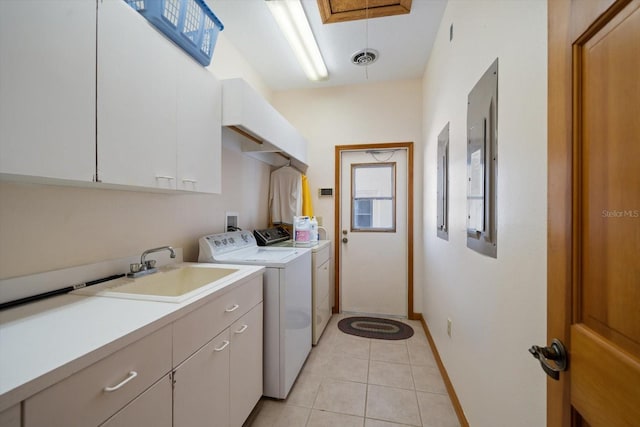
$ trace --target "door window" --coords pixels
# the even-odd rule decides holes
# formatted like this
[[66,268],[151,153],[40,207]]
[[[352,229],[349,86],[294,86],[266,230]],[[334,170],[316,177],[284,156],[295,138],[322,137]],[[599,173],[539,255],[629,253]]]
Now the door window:
[[395,232],[396,228],[395,177],[396,179],[395,163],[365,163],[363,164],[352,164],[351,213],[351,231]]

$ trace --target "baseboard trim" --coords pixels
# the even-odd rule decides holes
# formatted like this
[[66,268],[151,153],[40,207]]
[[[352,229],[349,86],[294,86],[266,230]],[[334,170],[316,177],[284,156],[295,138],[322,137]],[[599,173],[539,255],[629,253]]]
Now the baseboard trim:
[[439,355],[434,341],[431,335],[425,320],[421,313],[413,313],[421,323],[432,351],[440,372],[445,384],[448,393],[455,411],[460,423],[461,427],[469,427],[469,423],[464,414],[462,407],[446,370]]

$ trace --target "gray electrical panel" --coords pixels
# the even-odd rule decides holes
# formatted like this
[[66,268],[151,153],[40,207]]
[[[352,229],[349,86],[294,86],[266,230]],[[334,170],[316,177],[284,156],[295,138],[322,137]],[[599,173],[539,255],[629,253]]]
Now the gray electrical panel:
[[497,259],[497,208],[498,130],[498,59],[496,59],[470,92],[468,98],[467,125],[467,247],[480,253]]

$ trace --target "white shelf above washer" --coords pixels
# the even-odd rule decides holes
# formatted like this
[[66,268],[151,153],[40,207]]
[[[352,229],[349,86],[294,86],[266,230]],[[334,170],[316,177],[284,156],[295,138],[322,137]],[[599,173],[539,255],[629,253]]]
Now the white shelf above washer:
[[222,124],[242,136],[241,148],[244,153],[274,166],[280,166],[289,163],[304,173],[308,167],[307,160],[307,141],[294,126],[286,120],[283,116],[242,78],[222,80]]

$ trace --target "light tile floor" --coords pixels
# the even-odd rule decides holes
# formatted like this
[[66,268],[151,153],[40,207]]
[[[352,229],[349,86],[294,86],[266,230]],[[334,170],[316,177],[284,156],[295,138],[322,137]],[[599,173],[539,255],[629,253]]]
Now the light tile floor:
[[287,399],[282,401],[267,398],[263,398],[245,424],[245,427],[395,427],[412,426],[449,427],[460,426],[420,322],[405,320],[414,330],[414,336],[407,340],[394,341],[367,339],[345,334],[338,329],[337,322],[348,315],[341,314],[333,316],[318,345],[313,348]]

